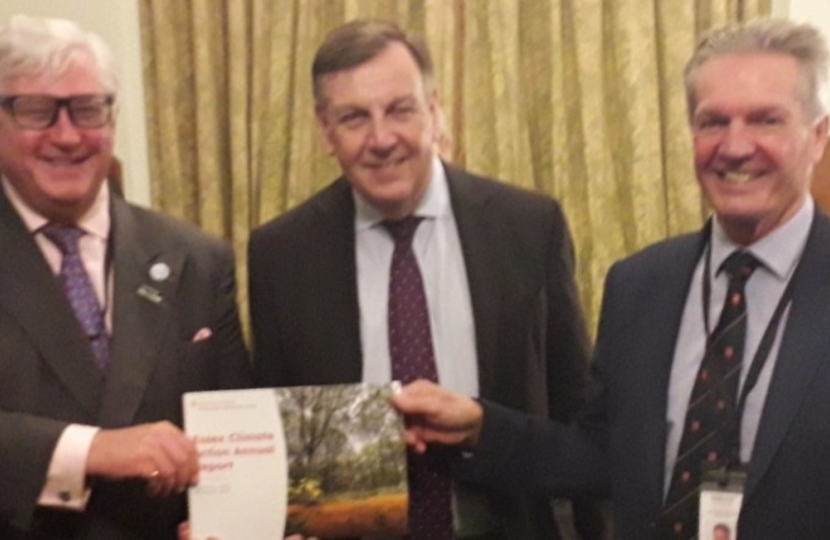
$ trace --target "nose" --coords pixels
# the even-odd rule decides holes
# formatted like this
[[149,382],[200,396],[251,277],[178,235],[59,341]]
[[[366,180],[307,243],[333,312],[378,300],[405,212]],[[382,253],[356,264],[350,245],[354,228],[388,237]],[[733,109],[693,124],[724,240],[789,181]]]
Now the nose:
[[385,117],[377,117],[372,119],[369,135],[369,143],[371,148],[376,151],[383,151],[391,149],[397,143],[397,138],[394,131],[387,121]]
[[80,133],[70,118],[67,110],[64,108],[58,111],[58,117],[54,124],[49,128],[52,141],[61,145],[71,145],[80,141]]
[[719,154],[723,157],[734,159],[743,159],[753,154],[755,147],[752,131],[744,123],[733,121],[729,125],[724,132],[722,141],[719,147]]

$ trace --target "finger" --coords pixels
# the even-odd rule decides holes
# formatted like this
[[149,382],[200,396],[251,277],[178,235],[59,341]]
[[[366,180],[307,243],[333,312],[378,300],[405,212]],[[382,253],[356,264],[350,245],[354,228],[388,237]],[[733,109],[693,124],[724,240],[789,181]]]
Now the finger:
[[190,531],[189,522],[186,521],[179,524],[178,531],[178,540],[190,540]]
[[405,444],[410,450],[420,454],[426,452],[426,445],[424,441],[420,439],[418,435],[414,432],[410,430],[405,430],[403,436],[403,440]]
[[162,497],[168,496],[176,491],[176,468],[164,451],[158,449],[153,456],[156,466],[149,476],[148,483],[148,492],[151,496]]
[[181,493],[190,485],[195,482],[198,472],[198,463],[195,445],[177,428],[169,424],[159,424],[154,434],[156,448],[158,452],[156,458],[165,481],[165,487],[164,494]]
[[198,453],[195,443],[182,432],[178,430],[177,443],[177,447],[181,453],[179,457],[181,465],[181,485],[183,489],[197,484],[199,479],[199,472]]
[[159,497],[164,495],[164,482],[161,476],[161,472],[157,469],[153,469],[147,477],[146,491],[149,497]]
[[406,415],[417,415],[429,417],[435,416],[441,414],[447,403],[452,401],[455,395],[445,390],[429,381],[419,380],[403,388],[401,392],[392,396],[392,403],[395,408]]
[[168,459],[174,467],[172,475],[174,490],[181,493],[185,491],[187,487],[195,483],[197,479],[198,469],[198,463],[196,451],[192,443],[182,434],[176,434],[176,436],[165,442],[163,449]]

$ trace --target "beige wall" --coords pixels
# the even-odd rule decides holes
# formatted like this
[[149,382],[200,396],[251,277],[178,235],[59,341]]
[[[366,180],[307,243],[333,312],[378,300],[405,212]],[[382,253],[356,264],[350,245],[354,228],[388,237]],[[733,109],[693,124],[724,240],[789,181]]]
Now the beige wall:
[[773,13],[779,16],[789,17],[798,21],[809,22],[821,28],[830,39],[830,3],[826,0],[773,0]]
[[100,34],[109,44],[118,60],[121,82],[115,153],[122,160],[126,194],[131,201],[144,205],[150,205],[150,194],[146,137],[146,123],[144,113],[144,97],[137,0],[0,0],[0,20],[4,21],[12,14],[23,13],[35,16],[58,17],[74,20],[84,28]]

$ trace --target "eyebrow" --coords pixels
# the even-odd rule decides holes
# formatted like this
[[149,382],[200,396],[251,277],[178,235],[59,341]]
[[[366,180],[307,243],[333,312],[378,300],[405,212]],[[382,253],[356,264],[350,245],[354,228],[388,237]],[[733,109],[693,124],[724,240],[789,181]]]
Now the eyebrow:
[[[333,113],[338,114],[343,112],[368,110],[367,106],[353,103],[345,103],[340,105],[331,105],[330,109]],[[405,94],[407,95],[398,96],[392,99],[383,105],[383,109],[386,109],[392,106],[417,101],[415,94]]]

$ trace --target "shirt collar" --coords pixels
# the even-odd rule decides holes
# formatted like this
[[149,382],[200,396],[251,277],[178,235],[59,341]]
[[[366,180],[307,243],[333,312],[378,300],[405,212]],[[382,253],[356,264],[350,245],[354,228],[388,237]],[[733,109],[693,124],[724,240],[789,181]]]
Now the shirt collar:
[[[104,181],[91,207],[78,221],[76,225],[87,233],[106,241],[109,235],[111,219],[109,209],[109,192],[108,183]],[[9,201],[20,217],[28,231],[34,234],[49,223],[48,219],[39,213],[26,203],[6,177],[0,175],[0,184]]]
[[[436,155],[432,160],[429,184],[413,214],[417,216],[428,218],[438,218],[450,213],[450,201],[446,173],[442,163]],[[379,211],[363,196],[352,189],[352,193],[355,206],[355,226],[357,231],[367,229],[377,225],[385,219]]]
[[752,253],[771,272],[781,280],[787,279],[794,270],[803,252],[815,212],[815,205],[811,196],[807,196],[801,207],[792,218],[751,245],[744,247],[737,244],[728,237],[717,217],[713,218],[712,227],[711,252],[711,268],[714,276],[728,256],[735,250],[744,249]]

